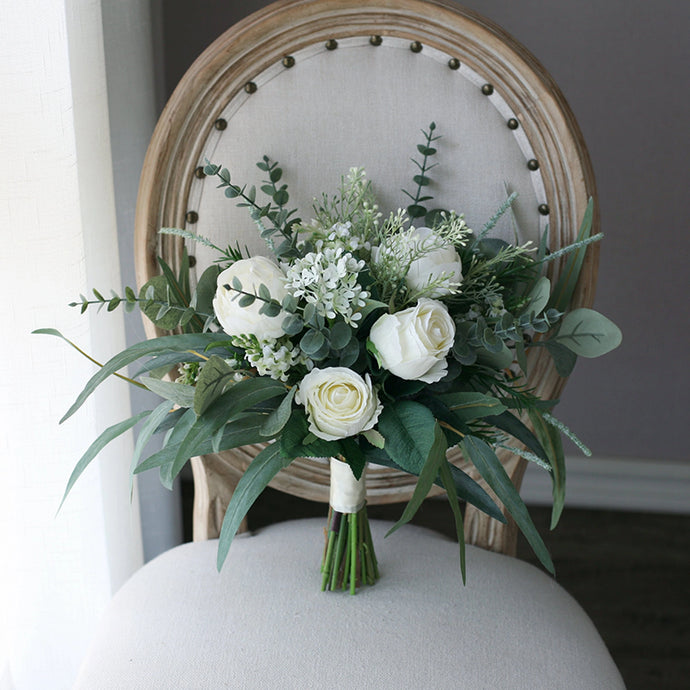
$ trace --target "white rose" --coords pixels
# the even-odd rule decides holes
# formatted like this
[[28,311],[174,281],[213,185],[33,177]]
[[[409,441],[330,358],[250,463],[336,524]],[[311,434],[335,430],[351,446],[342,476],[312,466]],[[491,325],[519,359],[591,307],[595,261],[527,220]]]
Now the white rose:
[[252,294],[258,294],[259,285],[264,284],[268,289],[272,298],[281,301],[287,293],[285,286],[285,275],[277,265],[265,257],[259,256],[236,261],[230,267],[219,274],[217,281],[217,289],[213,304],[214,311],[224,331],[230,336],[254,334],[260,341],[269,338],[278,338],[283,335],[281,324],[285,316],[284,311],[273,317],[258,313],[263,303],[257,299],[252,305],[245,307],[240,306],[238,292],[232,289],[226,289],[224,285],[232,285],[233,278],[237,277],[241,282],[243,291]]
[[[453,245],[447,244],[433,249],[412,261],[405,280],[407,287],[414,292],[421,293],[432,298],[437,298],[453,293],[452,286],[459,284],[462,280],[462,264],[461,259]],[[424,250],[425,246],[430,247],[439,243],[439,237],[429,228],[423,227],[416,230],[416,232],[410,239],[414,247]],[[424,290],[432,283],[436,282],[441,281],[438,285],[428,290]]]
[[398,377],[408,380],[419,380],[429,383],[438,381],[445,376],[447,369],[446,357],[453,344],[455,335],[455,325],[444,303],[422,297],[415,306],[396,313],[383,315],[373,324],[369,337],[378,352],[380,365]]
[[294,399],[305,407],[310,424],[309,429],[315,436],[327,440],[336,440],[352,436],[373,428],[383,408],[379,401],[368,374],[363,378],[355,372],[345,367],[332,367],[324,369],[314,369],[303,378]]

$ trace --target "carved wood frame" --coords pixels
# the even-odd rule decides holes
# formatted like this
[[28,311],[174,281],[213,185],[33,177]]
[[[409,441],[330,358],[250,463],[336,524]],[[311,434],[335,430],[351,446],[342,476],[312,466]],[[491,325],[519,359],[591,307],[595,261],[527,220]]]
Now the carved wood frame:
[[[152,138],[142,172],[135,222],[135,264],[139,286],[158,273],[157,256],[161,255],[175,268],[178,263],[182,245],[179,237],[157,234],[161,226],[183,227],[192,175],[214,122],[232,98],[265,69],[307,45],[350,36],[393,36],[421,42],[460,60],[486,77],[513,110],[539,161],[550,211],[549,218],[552,245],[561,246],[574,240],[589,197],[595,195],[594,176],[583,138],[564,96],[541,64],[522,46],[494,23],[447,0],[280,0],[231,27],[201,54],[180,82],[162,114]],[[195,480],[194,539],[217,537],[225,508],[234,486],[260,445],[192,460]],[[328,468],[301,458],[276,477],[271,486],[314,500],[328,501]],[[515,554],[516,528],[511,520],[505,526],[468,505],[465,518],[466,541],[496,551]],[[410,497],[417,478],[387,469],[371,469],[368,474],[368,499],[372,504],[402,501]],[[563,385],[544,349],[531,350],[528,359],[531,380],[542,397],[558,397]],[[594,295],[598,254],[596,245],[588,251],[574,298],[575,306],[591,306]],[[526,462],[507,452],[500,457],[515,485],[520,486]],[[478,480],[476,473],[457,452],[452,458]],[[145,324],[149,338],[162,334],[149,322]],[[599,219],[595,209],[593,232],[597,231]],[[556,277],[561,266],[554,265],[551,270]]]

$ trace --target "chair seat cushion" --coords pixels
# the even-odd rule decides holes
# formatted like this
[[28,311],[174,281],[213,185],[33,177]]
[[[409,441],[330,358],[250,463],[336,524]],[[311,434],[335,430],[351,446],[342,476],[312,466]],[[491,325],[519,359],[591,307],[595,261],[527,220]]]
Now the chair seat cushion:
[[284,522],[235,539],[221,574],[215,569],[217,541],[188,543],[164,553],[137,572],[113,598],[81,672],[76,688],[98,689],[247,688],[470,688],[544,688],[623,689],[623,681],[596,629],[579,605],[549,576],[523,561],[471,547],[467,548],[467,587],[461,582],[457,544],[429,530],[408,525],[384,540],[389,523],[371,521],[382,578],[374,586],[361,589],[355,596],[338,592],[321,593],[319,571],[325,519]]

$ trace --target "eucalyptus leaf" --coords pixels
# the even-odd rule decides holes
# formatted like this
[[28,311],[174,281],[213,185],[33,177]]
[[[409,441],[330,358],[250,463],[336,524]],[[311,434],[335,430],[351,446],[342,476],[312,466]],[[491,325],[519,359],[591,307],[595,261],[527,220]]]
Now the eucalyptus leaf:
[[[179,454],[179,448],[196,421],[196,416],[192,408],[186,410],[175,426],[172,429],[166,441],[165,448],[177,448]],[[173,487],[173,481],[181,468],[175,468],[175,460],[177,456],[173,456],[172,461],[168,461],[160,465],[159,469],[159,473],[160,480],[164,487],[171,491]],[[134,472],[139,472],[138,468]]]
[[217,288],[217,279],[221,269],[216,265],[212,265],[205,269],[198,281],[195,292],[196,300],[196,307],[197,311],[203,314],[213,314],[213,300],[215,296]]
[[585,308],[580,308],[566,314],[563,319],[557,334],[552,340],[566,347],[577,355],[589,358],[597,357],[607,353],[619,346],[622,340],[622,335],[620,329],[606,317],[596,311]]
[[151,377],[143,377],[141,380],[148,389],[160,396],[173,403],[186,408],[192,407],[194,401],[195,391],[194,386],[162,380]]
[[536,436],[545,449],[550,460],[551,470],[553,503],[550,529],[554,529],[558,523],[564,507],[566,486],[566,467],[564,453],[561,438],[558,430],[546,422],[539,412],[530,409],[529,416]]
[[[168,283],[164,275],[159,275],[152,278],[143,285],[140,291],[140,299],[148,302],[140,302],[140,309],[155,325],[164,330],[170,331],[177,327],[183,310],[171,309],[168,303]],[[166,305],[169,308],[164,309]]]
[[202,415],[207,408],[222,394],[228,386],[234,382],[234,378],[236,371],[219,356],[213,354],[205,364],[201,370],[196,383],[193,407],[197,415]]
[[267,446],[254,458],[245,472],[240,479],[230,499],[222,525],[219,540],[217,558],[217,566],[220,571],[226,558],[233,539],[247,511],[277,473],[289,465],[292,460],[284,457],[281,453],[280,445],[276,443]]
[[541,276],[537,281],[528,296],[528,301],[522,312],[528,314],[532,312],[536,315],[539,315],[547,305],[550,297],[550,280],[545,276]]
[[499,460],[491,448],[481,439],[468,435],[463,440],[461,446],[465,457],[473,463],[482,477],[502,502],[513,518],[542,564],[550,573],[555,574],[554,566],[548,551],[531,518],[523,501]]
[[130,464],[129,483],[130,493],[132,492],[133,486],[134,472],[144,449],[151,438],[166,417],[171,411],[171,405],[166,399],[156,408],[150,414],[142,426],[135,443]]
[[92,443],[77,463],[71,474],[58,510],[59,511],[72,488],[79,477],[90,463],[107,444],[130,429],[142,419],[151,414],[151,410],[147,410],[109,427]]
[[[261,435],[260,430],[266,419],[266,414],[262,413],[252,412],[237,415],[234,420],[219,428],[222,433],[219,443],[215,438],[206,438],[198,447],[198,455],[226,450],[245,445],[267,442],[267,437]],[[168,441],[165,446],[141,462],[135,470],[135,474],[151,469],[174,463],[183,439],[180,438],[174,442]],[[177,410],[169,416],[175,415],[182,410]]]
[[[569,305],[577,283],[586,252],[586,247],[582,247],[570,254],[554,288],[548,305],[561,311],[565,311]],[[590,196],[576,240],[581,241],[586,239],[590,236],[593,222],[593,200]]]
[[461,421],[465,422],[490,415],[500,415],[508,409],[497,398],[476,392],[455,392],[438,395],[438,399],[446,405]]
[[206,333],[200,334],[194,333],[165,336],[140,342],[119,353],[104,364],[88,382],[74,403],[60,421],[62,423],[76,412],[97,387],[107,378],[129,364],[142,357],[154,355],[165,352],[195,350],[202,350],[208,344],[217,339],[217,334]]
[[439,468],[439,474],[443,485],[448,495],[448,501],[453,513],[459,547],[459,552],[461,573],[463,584],[466,584],[466,555],[464,535],[464,526],[462,514],[458,502],[458,497],[451,472],[451,465],[444,459]]
[[292,402],[297,391],[297,386],[293,386],[275,410],[270,413],[261,429],[261,433],[266,436],[271,437],[276,435],[282,430],[289,420],[292,413]]
[[552,358],[556,367],[557,373],[562,377],[566,378],[571,374],[577,361],[577,355],[571,350],[564,345],[554,340],[549,340],[545,342],[545,346]]

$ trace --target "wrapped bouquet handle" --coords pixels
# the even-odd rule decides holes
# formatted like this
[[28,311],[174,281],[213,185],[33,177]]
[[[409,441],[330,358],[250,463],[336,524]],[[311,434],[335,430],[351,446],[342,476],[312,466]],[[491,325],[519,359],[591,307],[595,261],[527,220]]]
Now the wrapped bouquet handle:
[[321,569],[322,577],[322,591],[347,590],[354,594],[358,586],[374,584],[379,576],[379,572],[366,510],[366,482],[365,471],[358,480],[347,463],[337,458],[330,458],[330,475],[331,479],[328,524],[326,532],[326,541]]

